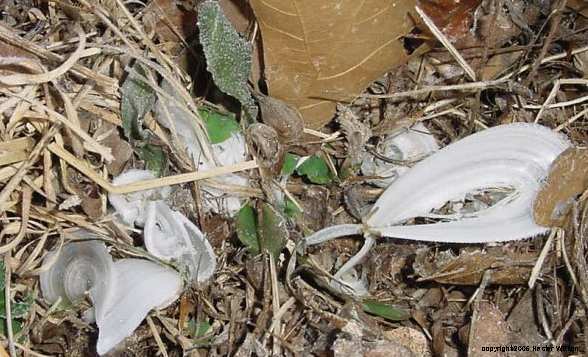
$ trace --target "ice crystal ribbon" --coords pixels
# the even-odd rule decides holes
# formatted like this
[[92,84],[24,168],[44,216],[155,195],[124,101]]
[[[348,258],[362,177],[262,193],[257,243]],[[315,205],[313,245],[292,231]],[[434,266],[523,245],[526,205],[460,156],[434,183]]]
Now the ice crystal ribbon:
[[[367,238],[365,245],[371,245],[373,238],[378,236],[411,240],[450,243],[482,243],[519,240],[535,236],[547,232],[549,228],[538,225],[533,219],[533,202],[554,160],[571,145],[566,137],[538,124],[517,123],[494,127],[469,136],[444,148],[420,162],[391,184],[376,202],[372,210],[364,220],[364,225],[347,225],[330,227],[305,238],[302,244],[311,245],[342,236],[362,232]],[[469,193],[481,192],[498,188],[510,188],[513,192],[492,206],[466,215],[449,215],[444,217],[446,221],[428,224],[402,225],[413,218],[430,216],[431,210],[442,207],[448,201],[461,200]],[[340,276],[351,269],[367,252],[363,247],[361,252],[342,267],[336,276]]]

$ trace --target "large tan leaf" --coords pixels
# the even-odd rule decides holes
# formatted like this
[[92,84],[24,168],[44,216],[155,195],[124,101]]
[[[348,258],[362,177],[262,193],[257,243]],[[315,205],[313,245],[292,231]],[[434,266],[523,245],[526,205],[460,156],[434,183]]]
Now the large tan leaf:
[[294,105],[301,111],[307,126],[317,128],[328,122],[334,114],[335,101],[346,101],[358,95],[374,80],[397,65],[403,63],[407,57],[400,38],[412,29],[412,22],[407,14],[414,9],[415,0],[249,0],[261,28],[265,61],[265,73],[271,95]]

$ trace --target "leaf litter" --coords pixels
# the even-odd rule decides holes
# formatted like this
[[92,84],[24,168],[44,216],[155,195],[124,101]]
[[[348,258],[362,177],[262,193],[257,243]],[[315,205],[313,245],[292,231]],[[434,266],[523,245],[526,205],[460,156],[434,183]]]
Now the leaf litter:
[[[207,0],[195,6],[165,2],[83,1],[38,7],[30,2],[7,1],[0,20],[0,171],[2,279],[0,353],[83,356],[125,351],[139,355],[386,355],[481,354],[485,345],[531,345],[564,349],[564,355],[584,352],[588,278],[584,238],[588,232],[586,132],[587,19],[581,2],[513,1],[340,2]],[[82,245],[91,245],[118,276],[113,280],[100,270],[101,263],[77,263]],[[61,300],[42,279],[62,268],[68,257],[74,269],[51,280],[63,294]],[[47,19],[61,26],[57,32],[45,25]],[[67,26],[74,18],[82,27]]]

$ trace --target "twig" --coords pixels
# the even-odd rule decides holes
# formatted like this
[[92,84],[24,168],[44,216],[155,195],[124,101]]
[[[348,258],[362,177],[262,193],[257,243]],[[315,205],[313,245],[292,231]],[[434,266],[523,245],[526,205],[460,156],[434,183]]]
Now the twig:
[[471,80],[476,81],[476,77],[475,72],[442,32],[438,28],[434,23],[423,10],[416,6],[415,9],[416,11],[433,34],[443,45],[455,59],[465,72],[469,76]]
[[471,349],[475,345],[474,340],[476,338],[474,333],[478,318],[479,310],[479,306],[483,296],[485,289],[490,281],[492,275],[492,271],[493,270],[489,269],[484,272],[480,285],[474,295],[473,311],[470,323],[470,327],[468,337],[468,355],[472,356],[473,354]]
[[[34,43],[15,35],[9,27],[0,24],[0,39],[10,44],[22,49],[39,57],[55,62],[65,62],[65,57],[52,52]],[[82,76],[95,81],[101,86],[108,88],[114,91],[118,88],[117,80],[104,75],[99,74],[79,64],[74,64],[72,67],[72,71]]]
[[535,265],[532,270],[530,278],[528,284],[529,288],[533,288],[538,277],[547,255],[551,249],[552,244],[555,237],[558,231],[558,228],[553,228],[539,256]]
[[495,80],[474,82],[454,85],[430,86],[414,90],[388,94],[377,95],[365,94],[363,97],[379,99],[398,99],[414,97],[421,95],[429,94],[433,92],[446,91],[455,91],[459,90],[464,91],[471,91],[493,87],[497,87],[508,83],[508,77]]
[[163,356],[164,357],[168,357],[168,354],[164,344],[154,323],[152,318],[149,316],[147,316],[146,319],[149,327],[155,340],[159,350]]
[[554,15],[550,23],[550,28],[549,32],[544,41],[544,44],[537,59],[535,61],[525,81],[525,84],[529,84],[536,74],[544,58],[547,53],[549,47],[553,41],[555,35],[559,30],[559,23],[560,25],[563,10],[566,6],[567,0],[561,0],[558,7],[554,11]]
[[567,121],[566,122],[561,124],[557,127],[553,130],[557,132],[558,132],[562,130],[567,126],[572,124],[573,123],[577,120],[584,116],[588,115],[588,108],[585,109],[575,115]]

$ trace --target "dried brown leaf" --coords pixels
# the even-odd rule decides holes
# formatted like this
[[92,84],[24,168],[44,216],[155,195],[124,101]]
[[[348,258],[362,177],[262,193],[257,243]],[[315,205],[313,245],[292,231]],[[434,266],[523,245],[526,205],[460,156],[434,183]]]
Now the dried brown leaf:
[[260,108],[262,121],[276,130],[281,139],[285,142],[291,142],[300,138],[303,133],[304,127],[304,122],[300,113],[297,109],[281,100],[267,96],[257,94],[256,97]]
[[537,223],[544,226],[552,227],[556,226],[561,228],[565,223],[565,219],[574,199],[588,188],[588,150],[575,148],[571,148],[561,153],[552,166],[546,184],[539,193],[534,203],[534,218]]
[[332,119],[335,109],[335,101],[348,101],[362,92],[368,84],[408,58],[400,38],[411,30],[412,23],[408,13],[414,9],[415,0],[395,1],[368,0],[362,1],[349,0],[341,1],[327,0],[319,3],[311,0],[250,0],[261,29],[264,49],[266,78],[271,96],[286,101],[299,109],[308,127],[315,128],[320,127]]
[[508,285],[526,284],[530,276],[533,265],[537,258],[537,254],[512,251],[496,250],[489,249],[488,251],[462,251],[459,256],[455,256],[450,252],[443,252],[436,254],[425,250],[418,252],[413,266],[418,275],[422,276],[421,281],[433,281],[444,284],[465,285],[479,285],[485,270],[493,269],[490,282],[493,284]]
[[470,331],[471,325],[465,325],[460,331],[460,336],[462,341],[467,340],[469,333],[473,333],[475,337],[471,339],[472,343],[468,350],[471,351],[472,355],[486,357],[507,356],[506,352],[487,351],[484,346],[501,346],[508,345],[510,332],[503,313],[493,304],[486,302],[482,302],[479,307],[478,313],[478,317],[474,325],[473,331]]

